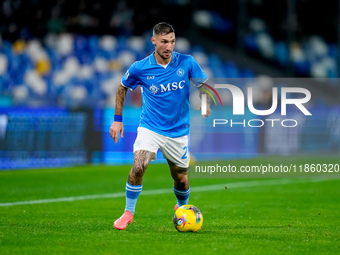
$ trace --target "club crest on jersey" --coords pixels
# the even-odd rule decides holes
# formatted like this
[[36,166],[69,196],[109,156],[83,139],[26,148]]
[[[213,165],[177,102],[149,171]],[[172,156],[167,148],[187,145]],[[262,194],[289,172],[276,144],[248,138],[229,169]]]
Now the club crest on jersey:
[[159,90],[158,87],[152,84],[149,88],[150,91],[154,94],[156,94],[158,91]]
[[184,75],[185,71],[184,70],[180,68],[180,69],[177,70],[176,74],[180,77],[182,77]]

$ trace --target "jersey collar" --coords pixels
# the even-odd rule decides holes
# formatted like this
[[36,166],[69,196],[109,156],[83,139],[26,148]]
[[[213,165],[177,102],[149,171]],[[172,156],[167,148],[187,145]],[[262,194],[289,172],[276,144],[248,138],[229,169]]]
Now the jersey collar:
[[[149,59],[149,63],[152,65],[160,65],[156,62],[154,54],[156,52],[154,52],[150,55]],[[172,58],[169,64],[168,65],[168,66],[172,64],[175,60],[176,58],[177,60],[177,57],[174,51],[172,53]]]

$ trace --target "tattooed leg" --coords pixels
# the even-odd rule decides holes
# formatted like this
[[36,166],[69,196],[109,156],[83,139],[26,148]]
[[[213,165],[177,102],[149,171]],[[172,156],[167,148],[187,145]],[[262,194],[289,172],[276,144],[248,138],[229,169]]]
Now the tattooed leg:
[[134,153],[134,159],[133,166],[130,172],[128,177],[128,181],[126,185],[126,203],[123,215],[118,219],[114,223],[114,227],[119,230],[125,229],[133,220],[133,216],[135,212],[136,205],[138,197],[142,189],[143,176],[148,165],[150,161],[155,155],[155,153],[149,151],[143,150],[139,150]]
[[143,176],[148,165],[151,160],[155,155],[155,153],[149,151],[143,150],[139,150],[134,153],[134,160],[133,165],[128,177],[128,183],[132,185],[142,185],[143,180]]
[[168,160],[168,165],[169,163],[170,170],[172,177],[174,180],[174,184],[173,189],[177,200],[177,204],[175,207],[175,211],[180,206],[188,204],[189,199],[190,191],[188,176],[188,168],[182,168],[177,166],[172,162]]
[[172,162],[168,160],[167,159],[171,174],[171,175],[174,181],[174,185],[175,189],[182,190],[186,190],[189,188],[188,169],[189,168],[182,168],[177,166]]

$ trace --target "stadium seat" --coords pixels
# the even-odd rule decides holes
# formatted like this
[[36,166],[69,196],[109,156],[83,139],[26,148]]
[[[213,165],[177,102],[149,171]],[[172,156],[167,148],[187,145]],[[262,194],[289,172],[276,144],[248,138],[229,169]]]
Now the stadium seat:
[[[154,47],[150,40],[150,35],[128,37],[124,36],[115,37],[111,35],[98,36],[94,35],[89,36],[65,34],[48,34],[42,42],[33,39],[26,42],[19,41],[14,44],[4,40],[0,48],[0,84],[1,94],[6,93],[13,96],[13,105],[28,105],[32,104],[56,106],[58,101],[62,106],[75,107],[114,106],[115,92],[120,81],[126,70],[135,61],[145,57],[153,51]],[[248,69],[242,70],[233,63],[224,61],[217,54],[207,53],[201,46],[191,46],[187,39],[179,37],[176,43],[176,51],[188,54],[192,54],[209,77],[255,78],[255,73]],[[140,105],[140,90],[127,94],[126,105],[136,106]]]

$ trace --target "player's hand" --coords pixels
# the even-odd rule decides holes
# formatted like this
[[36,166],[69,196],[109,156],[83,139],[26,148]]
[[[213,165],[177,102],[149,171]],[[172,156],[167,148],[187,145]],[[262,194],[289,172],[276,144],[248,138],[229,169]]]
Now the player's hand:
[[[206,115],[202,115],[202,118],[205,119],[205,117],[209,117],[211,113],[210,105],[208,104],[207,103]],[[200,104],[197,108],[198,112],[199,111],[201,110],[201,106]]]
[[120,133],[121,138],[123,138],[123,134],[124,130],[123,123],[121,122],[113,122],[110,128],[110,134],[113,139],[115,143],[117,143],[119,134]]

